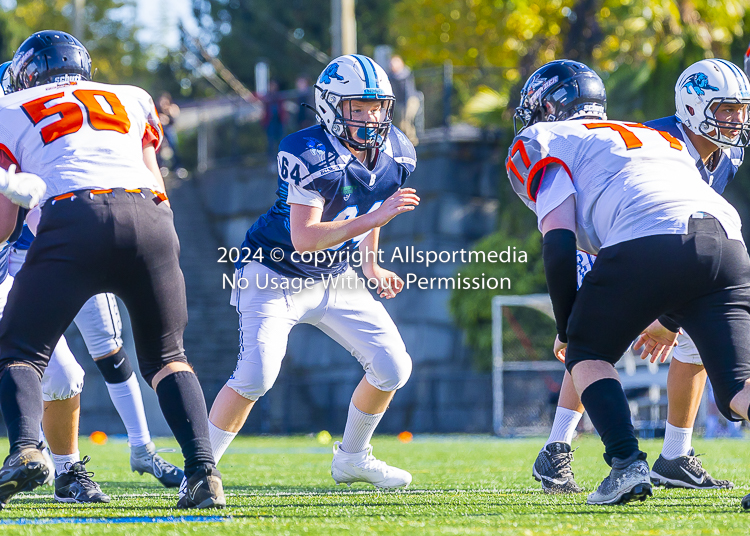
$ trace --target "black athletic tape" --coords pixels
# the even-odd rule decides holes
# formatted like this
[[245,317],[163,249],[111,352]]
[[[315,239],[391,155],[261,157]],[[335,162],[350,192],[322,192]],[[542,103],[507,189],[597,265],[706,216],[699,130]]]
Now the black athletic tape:
[[544,234],[543,245],[543,259],[547,284],[554,311],[557,331],[560,341],[564,343],[568,342],[566,333],[568,321],[577,292],[577,270],[576,239],[574,231],[566,229],[554,229]]
[[96,360],[95,362],[101,373],[106,383],[111,384],[117,384],[125,382],[132,376],[134,372],[127,354],[122,347],[117,353],[102,359]]

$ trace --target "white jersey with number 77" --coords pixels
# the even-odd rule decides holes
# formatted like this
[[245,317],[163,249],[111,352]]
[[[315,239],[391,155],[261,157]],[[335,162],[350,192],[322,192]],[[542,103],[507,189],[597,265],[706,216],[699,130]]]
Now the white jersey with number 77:
[[[506,164],[509,178],[514,190],[537,215],[539,221],[572,194],[576,196],[576,232],[579,248],[596,255],[601,248],[647,236],[669,234],[686,234],[691,215],[701,212],[712,215],[720,221],[730,239],[742,240],[740,219],[735,209],[703,181],[684,145],[668,133],[655,130],[637,123],[585,119],[554,122],[540,122],[524,129],[513,141]],[[537,195],[545,196],[545,203],[537,203]]]

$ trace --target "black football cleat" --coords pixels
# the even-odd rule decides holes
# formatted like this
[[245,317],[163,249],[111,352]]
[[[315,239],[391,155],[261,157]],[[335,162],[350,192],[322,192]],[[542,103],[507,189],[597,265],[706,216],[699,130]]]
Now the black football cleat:
[[25,491],[30,491],[46,482],[52,469],[48,464],[40,448],[32,447],[13,453],[6,458],[0,472],[0,509],[4,508],[7,503],[15,494]]
[[702,466],[700,459],[695,454],[694,449],[691,449],[687,456],[680,456],[672,460],[668,460],[660,455],[652,467],[650,474],[651,481],[657,486],[662,485],[668,488],[709,489],[731,489],[735,486],[731,481],[714,479]]
[[204,465],[195,473],[188,478],[184,489],[185,495],[181,494],[177,504],[177,508],[194,508],[198,509],[213,508],[224,508],[226,504],[220,473],[216,467],[212,465]]
[[571,465],[573,460],[573,454],[571,450],[571,446],[563,442],[552,442],[540,451],[533,466],[532,473],[535,479],[541,482],[543,491],[550,494],[564,494],[579,493],[583,491],[575,481]]
[[86,456],[80,461],[70,464],[66,463],[66,471],[55,478],[55,488],[54,499],[60,502],[73,503],[109,503],[111,500],[109,496],[102,492],[98,484],[92,480],[94,473],[86,470],[85,465],[90,461],[90,457]]

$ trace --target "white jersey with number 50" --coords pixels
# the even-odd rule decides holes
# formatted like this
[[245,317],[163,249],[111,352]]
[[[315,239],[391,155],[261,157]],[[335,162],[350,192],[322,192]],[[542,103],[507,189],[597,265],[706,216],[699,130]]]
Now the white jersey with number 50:
[[[538,216],[539,220],[572,194],[576,195],[576,232],[579,248],[597,254],[599,249],[645,236],[669,234],[686,234],[691,214],[702,212],[712,215],[720,221],[730,239],[742,240],[740,219],[735,209],[703,181],[684,145],[671,135],[636,123],[600,120],[570,120],[557,122],[541,122],[524,129],[513,142],[506,164],[510,181],[515,191]],[[537,205],[537,193],[545,195],[544,215]]]
[[74,83],[48,84],[13,93],[0,98],[0,164],[5,168],[14,163],[23,171],[37,174],[47,183],[47,189],[44,200],[69,192],[82,189],[92,189],[156,187],[155,178],[143,162],[143,147],[151,143],[157,148],[164,135],[151,97],[142,89],[132,86],[118,86],[85,81]]

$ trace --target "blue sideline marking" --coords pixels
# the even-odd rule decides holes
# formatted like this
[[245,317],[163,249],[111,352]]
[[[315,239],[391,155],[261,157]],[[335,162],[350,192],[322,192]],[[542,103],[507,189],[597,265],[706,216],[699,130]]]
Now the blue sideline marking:
[[232,518],[219,516],[171,516],[153,517],[144,516],[140,517],[123,517],[101,518],[32,518],[0,519],[0,525],[43,525],[66,524],[114,524],[137,523],[178,523],[201,522],[222,522],[230,520]]

